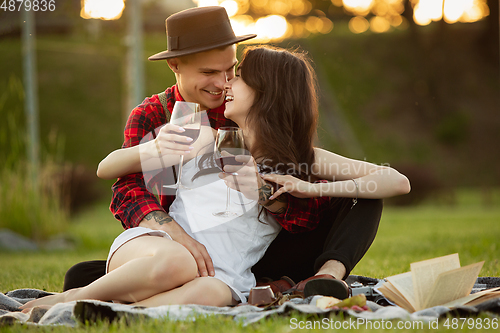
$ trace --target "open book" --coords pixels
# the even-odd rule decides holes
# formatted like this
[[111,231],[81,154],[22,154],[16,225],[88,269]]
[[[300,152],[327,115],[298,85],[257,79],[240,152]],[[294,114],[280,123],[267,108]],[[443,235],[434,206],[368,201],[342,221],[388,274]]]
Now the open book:
[[417,311],[439,305],[451,307],[459,305],[473,305],[478,304],[488,299],[500,297],[500,287],[482,291],[474,294],[470,294],[475,282],[484,263],[484,261],[463,267],[460,267],[459,257],[458,254],[453,254],[446,256],[423,261],[412,263],[410,272],[397,275],[386,278],[387,281],[377,290],[385,296],[385,297],[399,306],[411,312]]

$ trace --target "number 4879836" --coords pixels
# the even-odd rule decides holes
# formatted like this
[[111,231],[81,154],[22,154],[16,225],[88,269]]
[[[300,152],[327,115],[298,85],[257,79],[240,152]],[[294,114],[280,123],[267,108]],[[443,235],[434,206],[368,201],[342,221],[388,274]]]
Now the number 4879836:
[[498,318],[476,318],[471,317],[467,318],[451,318],[453,319],[447,318],[443,325],[443,326],[449,329],[454,329],[454,330],[466,328],[473,329],[498,329],[499,325]]
[[54,11],[56,8],[55,4],[55,0],[4,0],[1,5],[0,9],[4,11],[19,11],[23,10],[28,11]]

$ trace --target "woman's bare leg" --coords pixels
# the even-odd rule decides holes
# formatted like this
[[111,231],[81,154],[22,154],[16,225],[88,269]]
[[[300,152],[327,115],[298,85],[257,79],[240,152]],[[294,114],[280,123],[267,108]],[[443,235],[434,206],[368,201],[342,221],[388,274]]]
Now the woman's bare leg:
[[177,288],[153,296],[147,299],[134,303],[134,305],[150,307],[173,304],[195,304],[217,306],[228,306],[226,305],[237,304],[233,299],[231,290],[225,283],[215,278],[209,277],[198,277],[193,280]]
[[194,279],[197,273],[197,265],[190,252],[182,245],[174,241],[159,236],[142,236],[131,240],[119,248],[110,260],[109,273],[85,287],[69,290],[63,293],[44,297],[27,303],[21,308],[29,308],[40,305],[52,305],[57,303],[83,299],[114,300],[125,302],[137,302],[149,298],[154,295],[176,288]]

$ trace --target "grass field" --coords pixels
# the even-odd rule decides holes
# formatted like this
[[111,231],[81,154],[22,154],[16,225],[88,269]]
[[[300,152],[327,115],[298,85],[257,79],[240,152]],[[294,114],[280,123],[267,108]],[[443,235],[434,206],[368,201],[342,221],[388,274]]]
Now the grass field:
[[[411,262],[422,260],[458,252],[463,265],[485,260],[480,276],[500,276],[500,250],[498,242],[500,238],[500,192],[495,190],[491,204],[485,205],[482,201],[479,191],[469,189],[457,192],[457,204],[453,206],[426,203],[418,207],[407,208],[385,207],[378,234],[373,245],[352,273],[379,278],[408,271]],[[112,218],[107,208],[107,203],[103,203],[75,217],[70,229],[70,234],[75,240],[77,245],[74,250],[30,253],[0,253],[0,291],[4,292],[19,288],[35,288],[57,292],[61,291],[65,271],[75,263],[80,261],[106,258],[108,249],[113,239],[121,230],[119,223]],[[144,321],[128,325],[122,323],[81,326],[73,331],[80,332],[127,331],[153,332],[154,331],[193,332],[202,329],[207,332],[216,331],[232,331],[285,332],[291,331],[289,318],[277,318],[244,328],[239,324],[227,318],[199,318],[196,322]],[[1,328],[5,332],[26,331],[34,328],[19,325]],[[66,332],[68,328],[36,328],[40,333],[46,330]]]
[[[491,142],[498,142],[498,84],[497,57],[491,62],[477,45],[479,26],[470,30],[464,25],[454,25],[451,35],[432,34],[432,28],[420,31],[421,46],[408,33],[351,35],[345,25],[337,24],[332,34],[315,36],[305,41],[288,41],[281,46],[294,47],[300,44],[309,51],[322,78],[322,94],[334,96],[332,108],[344,115],[365,154],[354,156],[335,135],[335,122],[325,118],[326,107],[322,105],[319,133],[321,146],[332,151],[377,163],[406,163],[436,171],[444,185],[498,186],[498,154],[491,154]],[[38,35],[36,43],[40,118],[40,137],[42,152],[55,150],[66,161],[85,166],[92,174],[101,159],[121,145],[124,122],[130,110],[126,105],[125,63],[127,46],[121,33],[106,31],[96,40],[81,32],[64,35]],[[500,276],[500,191],[494,192],[492,198],[484,200],[479,190],[467,189],[458,192],[454,206],[428,202],[419,207],[405,208],[386,207],[378,234],[372,247],[352,273],[379,278],[408,271],[412,262],[457,252],[463,265],[485,260],[480,276]],[[57,292],[62,290],[64,274],[69,267],[80,261],[106,258],[110,243],[122,229],[107,210],[108,202],[104,202],[74,217],[68,232],[76,245],[74,250],[28,253],[0,253],[0,292],[27,287]],[[13,148],[9,135],[23,135],[22,51],[20,38],[1,38],[0,43],[0,112],[4,121],[0,123],[0,157]],[[146,321],[127,326],[123,323],[76,328],[76,332],[157,331],[192,332],[232,331],[290,332],[289,318],[278,318],[245,328],[227,318],[202,318],[194,322]],[[148,62],[146,57],[165,48],[165,36],[163,30],[144,35],[145,97],[158,92],[175,83],[175,78],[164,62]],[[6,327],[0,326],[0,332],[28,331],[34,328],[22,326]],[[99,181],[100,188],[108,198],[111,182]],[[68,328],[45,328],[36,330],[68,332]]]

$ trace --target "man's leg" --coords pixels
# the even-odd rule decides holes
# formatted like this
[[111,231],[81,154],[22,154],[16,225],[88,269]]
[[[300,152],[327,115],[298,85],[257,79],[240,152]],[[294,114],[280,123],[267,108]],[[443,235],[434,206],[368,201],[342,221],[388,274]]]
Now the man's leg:
[[[331,274],[327,271],[334,272],[327,267],[333,260],[342,263],[345,268],[345,272],[343,277],[333,275],[338,278],[346,279],[359,261],[363,258],[375,238],[382,213],[383,203],[382,199],[358,199],[357,204],[352,208],[352,199],[337,199],[337,202],[333,202],[332,208],[339,212],[326,238],[322,254],[316,258],[314,265],[315,272]],[[324,217],[325,221],[321,223],[328,223],[329,215],[329,210]]]
[[344,198],[332,198],[330,206],[325,212],[321,221],[316,229],[304,233],[292,234],[283,229],[267,250],[265,255],[252,269],[258,280],[264,277],[269,277],[276,280],[285,275],[290,277],[297,282],[311,277],[320,270],[325,273],[330,270],[328,266],[332,265],[332,260],[337,261],[343,265],[345,269],[344,277],[333,275],[338,278],[346,278],[354,267],[362,258],[374,240],[382,212],[382,200],[359,199],[357,204],[352,208],[352,199]]
[[94,260],[92,261],[87,261],[78,263],[73,266],[67,271],[65,275],[64,282],[63,291],[65,291],[86,286],[105,275],[106,265],[106,260]]

